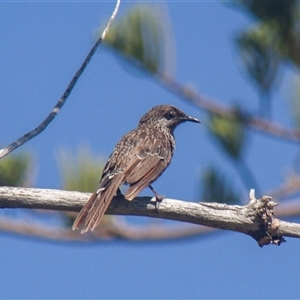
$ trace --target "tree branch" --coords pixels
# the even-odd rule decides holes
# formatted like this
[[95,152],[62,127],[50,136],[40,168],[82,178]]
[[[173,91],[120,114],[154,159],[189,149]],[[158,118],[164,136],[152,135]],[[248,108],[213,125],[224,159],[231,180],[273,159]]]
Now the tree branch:
[[[154,199],[150,197],[137,197],[134,201],[130,201],[114,198],[106,213],[117,215],[128,215],[143,216],[173,220],[208,226],[209,227],[234,231],[246,234],[254,238],[260,246],[271,244],[280,245],[284,240],[283,236],[295,237],[300,238],[300,224],[285,222],[278,219],[274,218],[274,207],[276,203],[271,201],[271,197],[265,196],[258,200],[254,198],[254,193],[251,192],[249,204],[244,206],[230,205],[215,203],[194,203],[166,198],[160,203],[158,211],[156,209]],[[91,193],[85,193],[56,190],[26,188],[4,187],[0,187],[0,208],[15,208],[48,209],[62,211],[79,211],[86,202]]]
[[[235,109],[220,104],[216,101],[198,93],[189,87],[182,84],[166,74],[158,73],[151,73],[141,66],[144,71],[153,76],[153,78],[157,80],[163,87],[177,96],[188,101],[198,107],[210,113],[214,113],[219,115],[231,119],[237,118]],[[248,115],[247,117],[245,114],[247,124],[256,131],[269,135],[285,140],[292,142],[300,142],[300,129],[294,129],[286,128],[280,125],[265,119]]]
[[155,240],[165,240],[189,238],[192,237],[216,232],[216,230],[212,228],[201,226],[192,225],[188,226],[169,226],[150,223],[152,224],[141,226],[131,225],[121,221],[118,219],[109,218],[108,222],[101,221],[101,225],[92,232],[86,234],[82,234],[78,231],[74,231],[69,228],[56,227],[27,221],[21,221],[14,218],[1,217],[0,220],[0,231],[4,231],[13,234],[28,236],[56,241],[71,242],[90,242],[95,241],[99,242],[99,240],[124,239],[128,241]]
[[103,39],[104,39],[118,11],[120,3],[120,0],[117,1],[115,8],[106,26],[105,27],[101,36],[96,42],[88,54],[80,67],[70,82],[67,88],[50,113],[42,123],[37,127],[24,135],[6,147],[0,150],[0,159],[8,154],[17,148],[21,146],[39,134],[49,125],[56,116],[62,107],[65,103],[72,91],[78,80],[83,73]]

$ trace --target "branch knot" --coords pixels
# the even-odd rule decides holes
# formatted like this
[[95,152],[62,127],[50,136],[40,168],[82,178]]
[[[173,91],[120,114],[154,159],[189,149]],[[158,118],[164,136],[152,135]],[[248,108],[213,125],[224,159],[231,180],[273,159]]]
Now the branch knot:
[[283,242],[285,242],[285,240],[282,236],[277,233],[277,229],[279,226],[280,221],[274,217],[275,214],[274,207],[278,205],[276,202],[272,201],[272,197],[268,196],[264,196],[259,199],[255,199],[254,190],[250,190],[250,201],[246,208],[246,212],[249,218],[257,225],[255,229],[248,231],[248,234],[254,238],[257,242],[260,247],[270,244],[279,245]]

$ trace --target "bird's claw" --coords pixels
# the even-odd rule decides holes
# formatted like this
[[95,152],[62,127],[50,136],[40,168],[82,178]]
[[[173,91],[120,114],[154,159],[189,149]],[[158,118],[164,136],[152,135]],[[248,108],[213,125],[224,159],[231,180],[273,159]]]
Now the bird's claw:
[[150,185],[149,186],[149,187],[155,196],[155,210],[158,214],[159,205],[165,197],[166,196],[158,194],[154,188]]
[[164,195],[157,195],[159,194],[155,195],[155,211],[158,213],[159,206],[162,201],[165,197]]
[[124,196],[121,191],[120,188],[118,188],[117,193],[117,195],[116,195],[118,199],[119,200],[123,200],[124,198]]

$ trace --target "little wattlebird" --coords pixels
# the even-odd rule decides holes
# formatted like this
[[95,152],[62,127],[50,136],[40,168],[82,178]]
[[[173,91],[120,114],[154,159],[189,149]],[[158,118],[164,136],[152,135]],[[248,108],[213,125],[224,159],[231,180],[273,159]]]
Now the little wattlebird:
[[129,186],[124,196],[128,200],[133,200],[144,188],[149,187],[155,195],[156,201],[160,201],[164,198],[156,192],[151,185],[163,172],[167,168],[171,161],[175,148],[175,139],[173,133],[176,126],[183,122],[188,121],[200,123],[198,119],[189,116],[174,106],[168,105],[162,105],[154,107],[143,116],[140,120],[137,128],[124,135],[117,144],[109,158],[104,168],[100,182],[96,190],[82,209],[75,220],[72,229],[81,229],[81,234],[90,230],[94,230],[115,195],[121,195],[119,188],[121,184],[128,184]]

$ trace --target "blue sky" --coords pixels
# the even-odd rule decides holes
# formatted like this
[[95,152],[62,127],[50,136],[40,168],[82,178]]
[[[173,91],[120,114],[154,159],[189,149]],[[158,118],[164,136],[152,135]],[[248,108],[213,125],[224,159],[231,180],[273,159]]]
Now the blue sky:
[[[290,239],[280,247],[270,246],[260,249],[250,237],[228,231],[209,236],[165,242],[144,242],[106,241],[85,245],[77,243],[56,243],[0,233],[0,298],[298,298],[300,293],[299,276],[299,241]],[[1,67],[0,84],[1,89],[0,114],[1,143],[6,145],[38,125],[47,115],[61,95],[93,43],[97,27],[108,20],[115,2],[0,2]],[[88,144],[94,153],[107,157],[120,137],[136,126],[139,118],[152,106],[167,103],[178,106],[189,114],[204,120],[205,114],[181,99],[177,98],[146,77],[132,70],[104,47],[100,47],[94,58],[58,116],[44,132],[19,150],[32,151],[36,157],[37,171],[35,187],[46,188],[60,188],[61,184],[55,157],[61,147],[75,150],[83,143]],[[192,85],[197,91],[226,104],[239,102],[252,111],[257,110],[258,96],[254,87],[238,66],[239,62],[233,39],[238,32],[251,24],[248,16],[217,1],[197,2],[174,2],[167,3],[173,27],[176,50],[176,76],[181,82]],[[218,150],[209,138],[204,121],[203,125],[185,124],[176,129],[177,148],[171,166],[154,185],[156,190],[169,197],[191,201],[199,201],[199,178],[203,169],[210,163],[217,165],[239,182],[238,177],[231,165]],[[297,153],[296,147],[251,131],[249,137],[251,146],[247,152],[247,162],[266,192],[279,185]],[[285,72],[279,92],[275,95],[273,118],[288,126],[286,102],[292,74]],[[118,19],[136,2],[121,3]],[[149,195],[150,191],[146,190],[142,194]],[[247,190],[244,195],[247,202]]]

